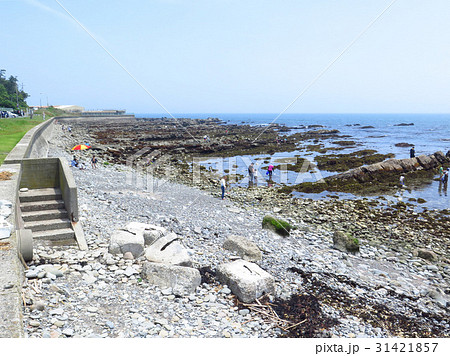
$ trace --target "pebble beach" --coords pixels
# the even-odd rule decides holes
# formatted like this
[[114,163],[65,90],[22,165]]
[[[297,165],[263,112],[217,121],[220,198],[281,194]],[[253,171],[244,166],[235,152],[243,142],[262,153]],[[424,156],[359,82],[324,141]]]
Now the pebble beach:
[[[320,301],[320,315],[335,322],[325,329],[315,331],[314,337],[353,337],[376,338],[403,336],[448,337],[450,333],[450,321],[448,317],[450,271],[447,263],[430,261],[401,250],[393,251],[390,244],[362,244],[357,254],[342,252],[333,247],[333,234],[330,229],[301,218],[277,204],[259,204],[249,199],[246,188],[229,191],[224,201],[219,198],[220,189],[209,191],[179,183],[176,179],[153,178],[152,192],[137,187],[128,177],[138,174],[125,165],[99,165],[95,169],[86,163],[87,170],[71,168],[77,185],[80,220],[89,249],[81,252],[77,246],[51,246],[37,243],[33,261],[25,273],[27,278],[24,287],[24,327],[27,337],[99,337],[103,338],[118,337],[137,338],[154,337],[273,338],[287,335],[286,328],[249,305],[238,304],[229,287],[214,280],[205,279],[193,294],[182,296],[174,295],[170,289],[162,289],[147,282],[140,277],[146,257],[130,258],[108,252],[110,237],[114,231],[134,222],[158,225],[178,235],[190,254],[195,269],[214,271],[219,265],[239,258],[222,246],[229,235],[244,236],[256,244],[262,252],[262,260],[257,264],[275,278],[276,288],[271,300],[288,300],[294,294],[315,295]],[[67,135],[56,126],[50,141],[49,156],[62,157],[69,162],[72,156],[66,149],[71,146]],[[285,219],[296,227],[287,238],[261,228],[261,221],[268,214]],[[313,210],[322,203],[299,199],[298,210]],[[396,327],[392,321],[381,322],[381,314],[395,318],[404,317]],[[320,300],[319,289],[342,299]]]

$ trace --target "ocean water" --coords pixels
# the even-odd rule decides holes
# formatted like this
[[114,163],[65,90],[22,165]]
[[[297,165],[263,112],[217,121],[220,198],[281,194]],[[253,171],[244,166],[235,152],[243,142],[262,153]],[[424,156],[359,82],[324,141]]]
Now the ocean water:
[[[320,125],[327,129],[336,129],[340,131],[339,135],[351,136],[342,140],[354,140],[358,146],[338,151],[335,153],[348,153],[363,149],[373,149],[383,154],[392,153],[399,159],[409,157],[409,147],[396,147],[396,143],[407,143],[415,146],[416,156],[422,154],[431,154],[437,151],[445,153],[450,150],[450,114],[283,114],[277,118],[278,114],[231,114],[207,113],[203,114],[187,113],[173,115],[180,118],[205,119],[209,117],[218,118],[228,124],[248,124],[254,127],[255,138],[263,127],[271,123],[293,127]],[[268,159],[267,155],[259,155],[240,157],[229,159],[208,159],[201,162],[207,167],[246,175],[246,168],[250,160],[255,162],[258,169],[259,184],[265,184],[265,171],[260,167],[267,166],[267,162],[276,163],[286,158],[300,156],[313,160],[317,153],[300,150],[287,153],[280,152]],[[408,201],[412,198],[421,198],[427,201],[422,204],[417,204],[417,208],[438,209],[445,209],[450,208],[449,197],[437,180],[426,184],[406,190],[401,190],[389,195],[384,195],[386,199]],[[289,184],[298,183],[302,181],[314,181],[336,173],[334,172],[320,171],[315,173],[308,172],[300,176],[294,172],[276,172],[273,180]],[[319,199],[326,199],[329,194],[325,192],[321,194],[297,194],[295,195]],[[136,117],[164,117],[168,114],[136,114]],[[332,143],[336,138],[321,141],[326,147],[334,147]],[[249,184],[247,178],[243,178],[232,184],[239,185]],[[344,198],[352,198],[352,194],[337,194]],[[290,132],[304,132],[312,128],[299,129]],[[327,155],[335,152],[328,150]],[[401,124],[413,124],[407,126]],[[305,144],[313,144],[312,141]]]

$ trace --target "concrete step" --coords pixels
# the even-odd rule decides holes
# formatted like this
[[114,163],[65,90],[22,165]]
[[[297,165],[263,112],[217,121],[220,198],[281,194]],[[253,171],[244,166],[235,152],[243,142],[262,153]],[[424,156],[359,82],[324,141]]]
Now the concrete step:
[[60,188],[45,188],[41,189],[31,189],[26,192],[19,192],[19,199],[21,203],[30,202],[42,201],[51,200],[62,200],[62,196]]
[[39,221],[35,221],[25,222],[24,227],[25,225],[25,229],[29,229],[33,232],[51,230],[67,228],[71,228],[71,222],[69,219],[59,218],[61,219],[56,219]]
[[21,211],[24,212],[39,211],[46,210],[63,209],[65,208],[64,201],[62,200],[47,200],[43,201],[39,201],[25,202],[20,204]]
[[33,232],[33,239],[40,240],[49,240],[53,241],[66,240],[70,240],[75,239],[75,232],[70,228],[66,228],[62,229],[53,230],[45,231],[41,231]]
[[68,219],[68,214],[66,210],[64,209],[54,209],[50,210],[38,211],[24,212],[22,213],[22,217],[24,222],[38,221],[49,220],[59,219],[64,218]]

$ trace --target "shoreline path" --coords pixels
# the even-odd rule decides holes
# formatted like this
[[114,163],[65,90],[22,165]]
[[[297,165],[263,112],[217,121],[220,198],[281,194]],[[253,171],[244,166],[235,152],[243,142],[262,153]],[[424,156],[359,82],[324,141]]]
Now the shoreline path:
[[[50,281],[30,279],[23,295],[41,307],[24,308],[24,327],[29,337],[270,337],[281,335],[281,330],[262,320],[261,315],[236,307],[229,289],[222,286],[203,283],[194,294],[184,297],[176,297],[167,291],[140,280],[139,273],[145,260],[144,256],[132,261],[108,253],[109,238],[114,230],[122,228],[133,221],[163,226],[181,236],[183,243],[189,249],[195,268],[210,267],[214,270],[220,263],[230,262],[231,253],[221,247],[228,235],[242,235],[256,243],[263,252],[263,259],[257,264],[275,277],[277,297],[288,299],[290,295],[299,291],[305,292],[301,276],[288,269],[302,264],[301,269],[322,275],[325,283],[355,298],[360,297],[386,305],[399,315],[407,312],[413,306],[440,314],[443,310],[423,297],[418,302],[392,296],[392,291],[408,296],[418,296],[430,287],[430,282],[401,265],[371,258],[385,253],[382,247],[363,246],[359,256],[348,255],[333,249],[331,233],[314,227],[302,226],[287,238],[281,238],[261,228],[262,217],[268,213],[253,207],[239,206],[228,200],[220,201],[218,184],[217,196],[181,184],[155,179],[158,184],[153,193],[147,193],[127,182],[128,168],[123,166],[104,166],[100,164],[93,170],[86,159],[87,170],[72,169],[78,188],[80,219],[89,247],[89,251],[80,251],[74,246],[36,246],[35,258],[59,266],[64,271],[63,276]],[[387,337],[392,335],[381,325],[377,327],[329,305],[322,305],[322,313],[339,320],[340,324],[318,335],[341,337]],[[72,156],[64,150],[70,146],[70,142],[56,125],[50,144],[50,156],[60,156],[69,161]],[[330,275],[343,275],[358,283],[357,287],[340,282]],[[441,331],[448,333],[448,323]]]

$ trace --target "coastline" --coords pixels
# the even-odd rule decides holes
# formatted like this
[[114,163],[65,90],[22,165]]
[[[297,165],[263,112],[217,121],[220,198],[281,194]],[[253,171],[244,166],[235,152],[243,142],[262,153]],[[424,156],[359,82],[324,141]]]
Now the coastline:
[[[276,297],[287,301],[293,294],[306,293],[320,301],[322,315],[340,320],[340,324],[313,335],[320,337],[387,337],[394,336],[449,337],[450,326],[445,322],[450,278],[448,266],[448,234],[437,241],[434,232],[423,233],[422,215],[414,215],[419,225],[407,226],[408,214],[403,207],[395,208],[386,214],[363,200],[347,201],[315,201],[308,199],[292,199],[271,188],[261,187],[250,189],[237,187],[230,190],[225,202],[218,198],[219,190],[214,181],[204,185],[202,190],[169,180],[153,178],[158,188],[149,193],[126,182],[130,167],[109,164],[95,169],[73,171],[79,190],[80,216],[90,251],[82,252],[65,247],[38,247],[36,261],[64,266],[64,276],[48,284],[40,284],[45,309],[38,315],[39,326],[29,326],[37,312],[25,308],[25,328],[29,336],[52,336],[155,337],[276,337],[283,334],[282,330],[268,323],[259,315],[237,305],[232,295],[224,293],[224,287],[214,282],[202,284],[194,295],[180,298],[139,280],[143,258],[130,261],[106,252],[111,232],[133,221],[155,224],[165,227],[178,234],[190,251],[195,267],[215,269],[220,264],[234,257],[222,248],[223,241],[231,234],[243,235],[255,242],[264,253],[259,265],[274,276],[276,281]],[[333,249],[332,232],[345,227],[360,233],[361,246],[360,253],[355,255]],[[273,215],[288,221],[297,227],[288,238],[282,238],[260,228],[264,215]],[[69,159],[70,138],[55,127],[50,153]],[[439,257],[435,263],[414,256],[416,248],[432,249]],[[381,321],[387,316],[401,320],[401,326]],[[386,239],[386,229],[396,222]],[[124,274],[128,266],[137,273]],[[27,295],[34,298],[32,288],[28,288]],[[363,314],[363,308],[370,311],[368,316]],[[55,310],[62,309],[61,319]],[[320,300],[321,296],[328,296],[330,300]],[[436,217],[431,213],[430,225]]]

